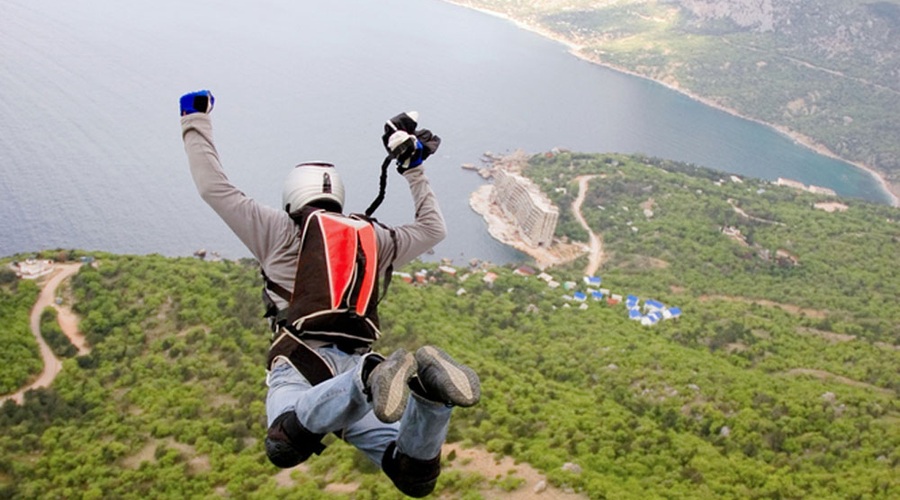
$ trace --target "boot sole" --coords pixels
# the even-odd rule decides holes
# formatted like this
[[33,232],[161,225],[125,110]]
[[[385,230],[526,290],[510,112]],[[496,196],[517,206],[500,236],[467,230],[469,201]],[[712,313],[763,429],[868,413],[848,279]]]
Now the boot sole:
[[417,369],[414,357],[404,351],[398,351],[403,353],[401,359],[394,359],[395,353],[377,366],[373,372],[371,385],[373,392],[373,409],[376,416],[381,422],[392,423],[398,421],[402,416],[405,410],[409,394],[408,380]]
[[442,394],[449,402],[457,406],[466,407],[476,404],[480,399],[480,381],[477,375],[471,368],[459,364],[443,351],[433,346],[425,346],[416,351],[415,355],[417,363],[420,367],[432,366],[440,371],[449,383],[441,384]]

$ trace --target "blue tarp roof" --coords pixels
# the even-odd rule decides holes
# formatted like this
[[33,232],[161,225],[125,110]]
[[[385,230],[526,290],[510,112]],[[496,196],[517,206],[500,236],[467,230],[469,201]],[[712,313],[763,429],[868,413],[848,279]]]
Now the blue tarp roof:
[[665,308],[664,304],[661,303],[655,300],[648,300],[646,301],[645,302],[645,306],[650,308],[661,309]]

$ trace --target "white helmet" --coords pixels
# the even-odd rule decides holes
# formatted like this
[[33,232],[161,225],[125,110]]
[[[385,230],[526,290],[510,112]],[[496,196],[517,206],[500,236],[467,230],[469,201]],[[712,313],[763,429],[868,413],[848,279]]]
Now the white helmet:
[[344,199],[344,186],[338,173],[333,164],[324,162],[308,162],[297,165],[288,176],[284,185],[282,206],[288,214],[293,214],[312,202],[321,201],[336,203],[338,211],[342,211]]

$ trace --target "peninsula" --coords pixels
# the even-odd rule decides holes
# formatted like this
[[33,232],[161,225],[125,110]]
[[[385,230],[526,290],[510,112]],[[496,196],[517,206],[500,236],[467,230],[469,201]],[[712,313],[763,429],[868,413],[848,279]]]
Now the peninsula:
[[470,207],[485,219],[489,232],[495,239],[530,256],[539,268],[543,269],[571,262],[585,254],[589,254],[589,262],[584,275],[593,275],[600,266],[602,259],[601,239],[591,231],[580,212],[588,179],[580,180],[580,193],[571,207],[575,216],[590,236],[590,244],[559,239],[553,236],[560,210],[529,180],[520,174],[527,163],[528,155],[519,151],[507,156],[486,155],[487,166],[480,171],[482,177],[495,179],[495,183],[483,185],[470,195]]

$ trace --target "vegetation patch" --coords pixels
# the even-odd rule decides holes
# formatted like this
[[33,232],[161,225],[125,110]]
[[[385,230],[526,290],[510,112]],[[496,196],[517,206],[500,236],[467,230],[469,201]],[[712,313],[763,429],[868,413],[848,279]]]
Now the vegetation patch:
[[41,372],[42,365],[37,342],[30,328],[30,311],[39,295],[39,287],[31,280],[16,280],[13,273],[14,280],[0,285],[0,346],[0,395],[12,393],[19,389],[32,377]]
[[[666,261],[669,266],[620,266],[615,258],[599,270],[604,289],[681,306],[682,316],[649,327],[630,319],[623,303],[573,299],[573,290],[514,272],[518,266],[464,265],[454,274],[442,272],[438,263],[416,262],[404,271],[425,271],[424,284],[394,280],[380,311],[384,335],[375,348],[383,353],[435,343],[475,369],[482,379],[482,400],[476,407],[455,409],[436,497],[475,498],[534,492],[527,471],[534,469],[552,490],[590,498],[897,497],[900,460],[900,350],[900,284],[895,263],[900,237],[898,209],[854,201],[848,211],[828,213],[813,207],[820,197],[749,179],[720,182],[720,174],[686,165],[639,156],[563,154],[533,158],[526,172],[553,198],[578,175],[594,175],[582,215],[616,256],[642,256]],[[269,342],[258,299],[262,283],[254,263],[143,256],[99,255],[101,266],[85,268],[72,278],[72,307],[93,350],[68,362],[51,388],[27,393],[23,405],[6,402],[0,413],[0,496],[18,498],[189,498],[229,496],[243,498],[402,498],[382,471],[356,450],[333,436],[326,437],[327,450],[286,474],[265,459],[265,355]],[[735,226],[761,249],[786,249],[799,258],[797,265],[750,253],[721,233],[724,226]],[[583,262],[546,270],[556,283],[584,289]],[[484,449],[500,467],[485,473],[464,470],[470,449]],[[4,309],[20,300],[23,312],[37,294],[5,287]],[[786,225],[767,224],[740,216],[728,199],[753,215]],[[808,332],[825,332],[856,338],[847,342]],[[640,206],[652,196],[654,204],[649,218]],[[749,300],[708,300],[703,297],[745,297]]]

